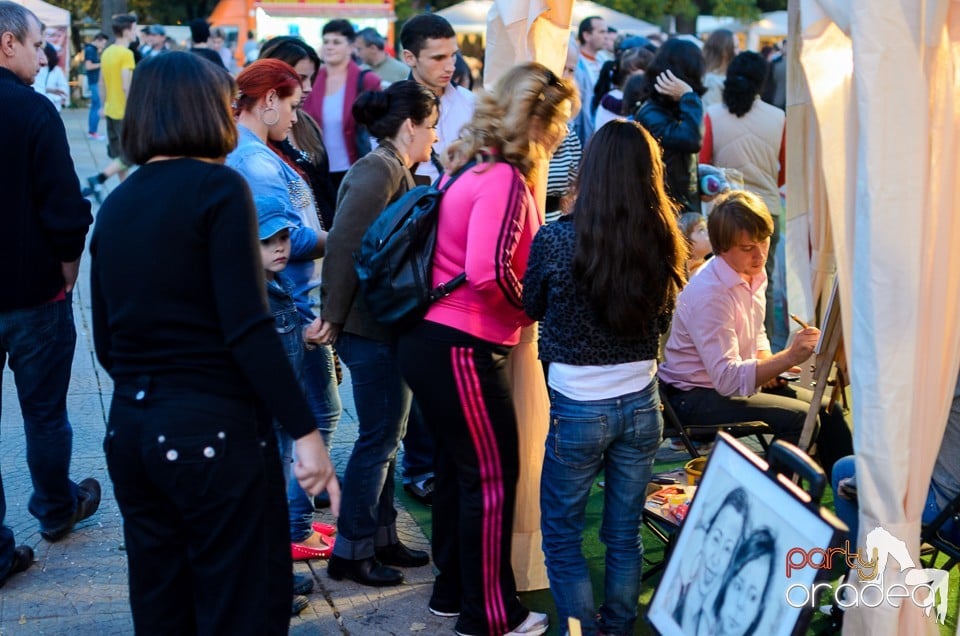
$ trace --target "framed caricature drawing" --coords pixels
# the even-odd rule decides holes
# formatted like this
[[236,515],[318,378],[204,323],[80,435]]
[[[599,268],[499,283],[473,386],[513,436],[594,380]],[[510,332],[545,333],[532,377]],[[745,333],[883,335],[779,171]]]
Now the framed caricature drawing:
[[[656,631],[665,636],[790,636],[801,632],[809,619],[810,603],[802,604],[801,588],[810,591],[820,570],[813,568],[787,568],[787,554],[829,549],[838,538],[843,526],[830,512],[819,508],[819,492],[815,500],[783,475],[774,474],[765,462],[731,436],[720,433],[686,518],[676,539],[661,581],[653,596],[647,618]],[[796,448],[783,445],[779,452],[800,453]]]

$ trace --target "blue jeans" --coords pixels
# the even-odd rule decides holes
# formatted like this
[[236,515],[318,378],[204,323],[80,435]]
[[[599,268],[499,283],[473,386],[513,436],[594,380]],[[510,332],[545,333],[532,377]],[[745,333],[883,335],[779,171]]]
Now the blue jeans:
[[407,431],[403,439],[403,446],[404,452],[402,460],[403,471],[403,483],[412,484],[434,476],[434,464],[435,442],[415,401],[411,405]]
[[[855,476],[855,458],[853,454],[840,459],[834,464],[832,472],[832,485],[834,496],[834,505],[836,514],[849,528],[849,539],[852,547],[856,546],[858,539],[859,510],[857,501],[851,501],[839,495],[838,488],[840,480]],[[931,482],[921,519],[923,526],[932,523],[941,512],[941,508],[937,501],[935,484]],[[960,528],[952,519],[948,519],[941,528],[939,535],[955,543],[960,543]],[[944,492],[944,498],[949,499],[949,495]]]
[[[319,345],[314,349],[303,351],[303,379],[307,400],[316,421],[320,433],[329,451],[331,445],[330,438],[338,426],[341,410],[341,403],[336,381],[332,348],[328,345]],[[299,542],[310,536],[314,509],[312,500],[302,489],[297,480],[288,478],[287,495],[292,542]],[[288,456],[281,442],[281,456],[289,478],[289,468],[295,460],[291,447]]]
[[401,439],[405,433],[412,395],[399,370],[396,343],[380,342],[349,333],[341,333],[337,347],[338,353],[350,370],[354,400],[357,411],[359,434],[343,476],[341,512],[338,522],[338,535],[333,554],[346,559],[363,559],[374,556],[375,548],[396,543],[396,511],[393,504],[395,491],[394,478],[397,455]]
[[97,83],[93,83],[88,86],[90,94],[90,109],[88,115],[88,133],[93,134],[97,133],[100,119],[100,115],[99,111],[102,105],[99,93],[99,87]]
[[[554,390],[550,390],[551,410],[541,483],[541,521],[547,570],[561,625],[566,627],[568,616],[580,619],[584,634],[595,635],[598,629],[609,635],[633,634],[640,586],[643,548],[639,532],[647,485],[651,476],[653,460],[662,438],[662,420],[656,379],[639,392],[614,398],[584,402],[573,400]],[[605,475],[604,503],[600,537],[606,548],[604,589],[605,599],[597,612],[587,563],[581,548],[587,501],[593,482],[602,469]]]
[[[65,300],[45,304],[37,307],[0,312],[0,371],[7,359],[13,372],[24,423],[27,465],[31,476],[33,491],[29,501],[29,511],[40,523],[42,529],[60,528],[71,519],[77,504],[77,485],[68,478],[72,449],[72,428],[66,412],[66,398],[76,340],[71,297],[68,293]],[[2,525],[6,511],[6,501],[0,480],[0,581],[6,577],[11,567],[15,545],[12,530]]]
[[855,472],[855,455],[848,455],[836,461],[833,466],[831,478],[834,497],[834,506],[836,514],[849,528],[848,537],[853,548],[858,542],[858,501],[852,501],[841,496],[838,491],[839,481],[854,476]]

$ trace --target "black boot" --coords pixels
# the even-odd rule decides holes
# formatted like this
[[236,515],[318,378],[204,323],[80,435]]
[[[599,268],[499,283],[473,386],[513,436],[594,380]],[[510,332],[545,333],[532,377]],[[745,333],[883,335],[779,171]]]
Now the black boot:
[[376,548],[375,553],[377,560],[386,565],[401,567],[420,567],[426,565],[431,561],[428,553],[424,551],[416,550],[411,549],[399,541],[391,545]]
[[328,569],[329,576],[335,580],[340,580],[347,578],[363,585],[378,587],[392,586],[402,584],[404,577],[401,571],[383,565],[374,556],[366,559],[352,560],[332,555],[329,560]]

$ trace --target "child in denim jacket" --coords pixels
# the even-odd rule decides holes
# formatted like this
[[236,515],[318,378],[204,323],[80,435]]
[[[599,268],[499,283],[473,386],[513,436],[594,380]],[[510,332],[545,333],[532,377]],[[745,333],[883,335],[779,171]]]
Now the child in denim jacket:
[[[294,301],[294,284],[283,272],[287,265],[290,254],[290,231],[294,226],[284,213],[282,202],[272,197],[255,197],[258,216],[262,263],[266,280],[267,296],[277,332],[280,337],[289,360],[299,381],[303,381],[303,361],[305,347],[315,346],[310,342],[320,327],[320,320],[316,319],[309,325],[304,325]],[[332,535],[336,527],[320,523],[305,524],[299,520],[291,520],[291,547],[294,560],[329,557],[334,541]],[[293,441],[278,428],[278,437],[286,481],[290,485],[290,474],[293,461]],[[302,526],[306,526],[306,536],[302,536]]]

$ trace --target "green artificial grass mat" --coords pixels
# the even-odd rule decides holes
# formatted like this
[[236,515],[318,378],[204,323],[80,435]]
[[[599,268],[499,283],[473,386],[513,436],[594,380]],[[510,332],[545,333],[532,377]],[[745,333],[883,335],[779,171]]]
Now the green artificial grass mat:
[[[588,500],[586,515],[586,525],[582,547],[587,560],[597,602],[602,602],[605,546],[599,541],[599,530],[602,516],[603,500],[603,490],[595,483]],[[547,613],[550,617],[550,628],[546,635],[555,636],[560,633],[555,605],[549,589],[520,593],[520,597],[525,606],[533,610]],[[960,568],[955,567],[950,572],[948,608],[946,622],[939,626],[941,636],[953,636],[957,631],[958,608],[960,604]],[[634,636],[647,636],[655,633],[644,618],[660,578],[659,574],[642,583],[639,600],[640,610]],[[410,497],[402,488],[397,487],[397,496],[428,538],[431,538],[431,509]],[[660,562],[664,555],[664,546],[645,526],[641,526],[641,533],[644,549],[644,573],[650,567],[649,562]],[[815,610],[806,634],[818,636],[839,633],[831,629],[830,618]],[[655,462],[654,473],[669,471],[683,466],[685,462],[676,460],[678,453],[665,453],[662,449],[660,455],[671,456]],[[822,505],[833,510],[833,492],[828,488],[824,494]],[[840,566],[834,568],[830,579],[837,581],[844,574]],[[937,561],[937,567],[943,567],[947,559],[942,554]],[[601,474],[596,482],[604,480]],[[398,474],[397,484],[402,483]]]

